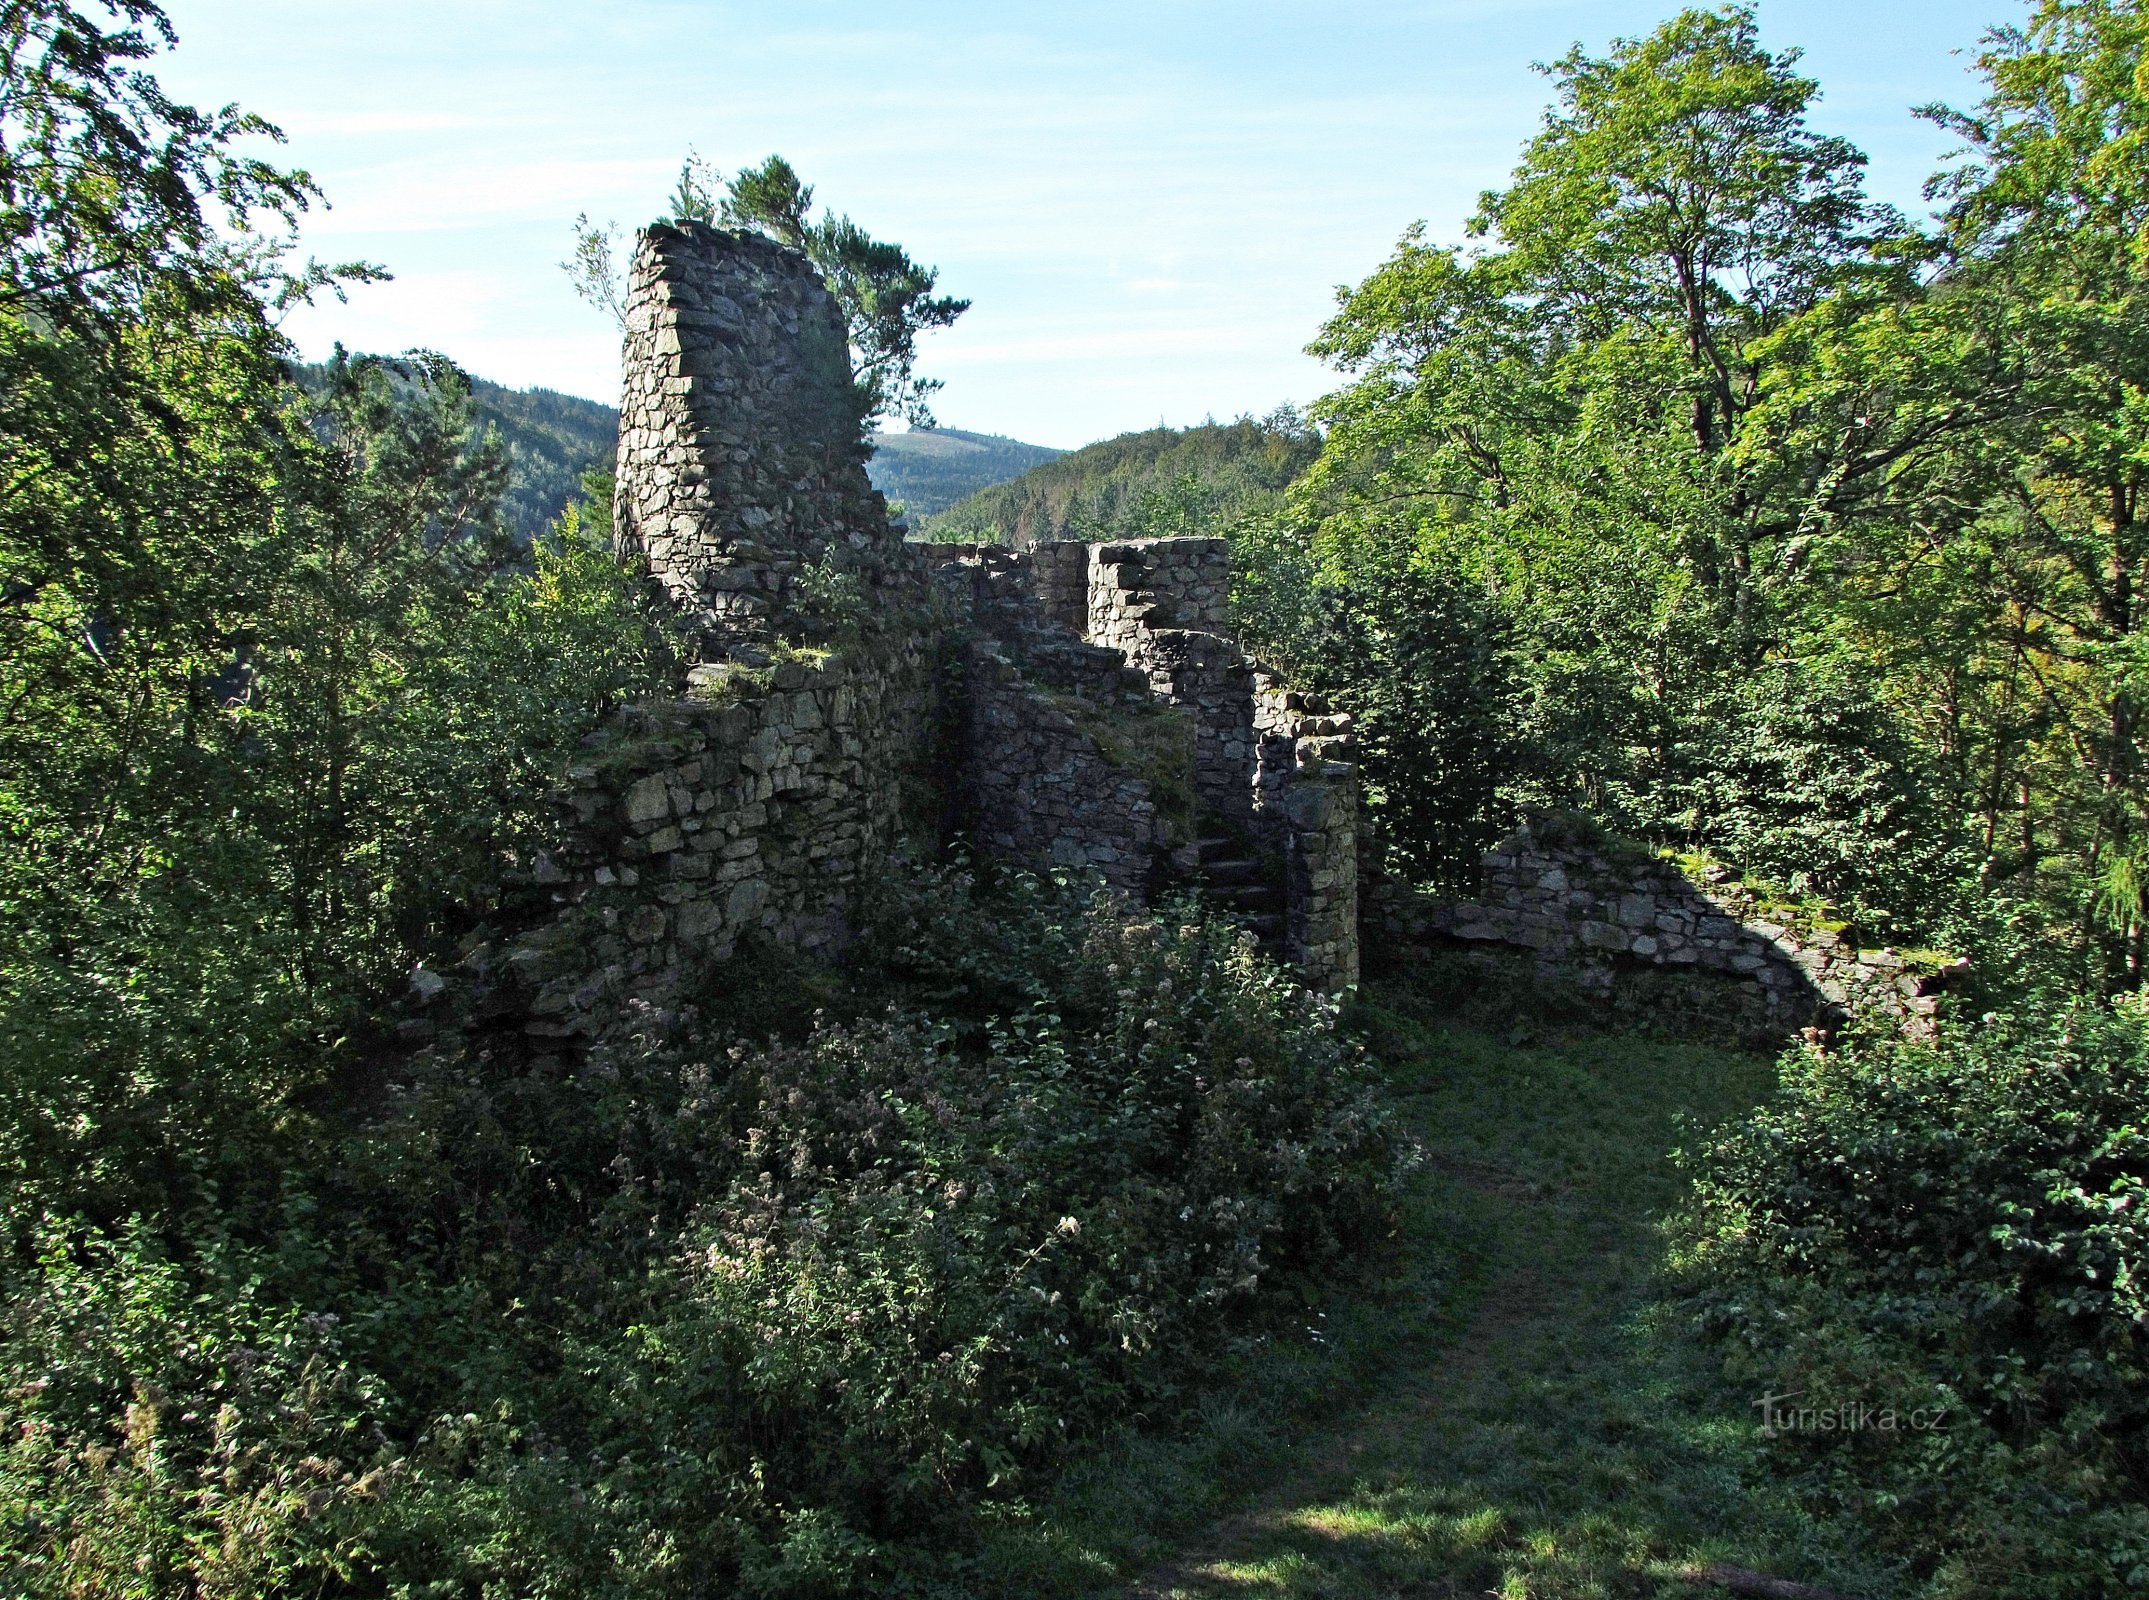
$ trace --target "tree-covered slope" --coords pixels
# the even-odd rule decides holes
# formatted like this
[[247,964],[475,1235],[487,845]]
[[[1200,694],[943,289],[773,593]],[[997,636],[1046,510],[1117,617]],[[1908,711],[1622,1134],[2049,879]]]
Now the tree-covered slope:
[[1004,482],[1064,454],[1060,451],[1003,437],[948,428],[873,435],[875,453],[868,465],[869,479],[891,502],[901,502],[913,518],[939,513],[965,497]]
[[1084,535],[1104,537],[1178,531],[1176,523],[1195,515],[1228,517],[1266,503],[1311,463],[1318,438],[1287,409],[1263,421],[1248,418],[1181,429],[1161,427],[1105,440],[1037,466],[1012,481],[976,492],[926,523],[929,536],[1021,544]]
[[611,466],[616,448],[619,412],[614,407],[545,388],[509,389],[482,379],[473,379],[473,412],[479,426],[496,428],[510,456],[511,477],[502,510],[520,537],[531,538],[553,520],[579,492],[581,476],[593,466]]
[[[493,429],[507,452],[510,479],[500,505],[503,518],[519,542],[526,544],[547,528],[582,491],[582,476],[593,467],[611,467],[616,449],[619,411],[612,406],[546,388],[511,389],[481,378],[471,377],[470,416],[478,435]],[[302,390],[319,395],[327,381],[324,363],[295,366],[294,375]],[[402,394],[414,393],[410,379],[391,370],[387,381]]]

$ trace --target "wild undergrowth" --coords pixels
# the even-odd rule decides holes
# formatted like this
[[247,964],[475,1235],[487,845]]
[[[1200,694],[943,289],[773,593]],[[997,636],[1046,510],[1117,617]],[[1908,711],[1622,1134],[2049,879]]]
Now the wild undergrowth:
[[2136,998],[2109,1009],[2085,1004],[2026,1016],[1992,1015],[1931,1045],[1871,1041],[1790,1056],[1782,1101],[1700,1146],[1689,1160],[1695,1187],[1681,1242],[1689,1290],[1737,1374],[1776,1397],[1775,1462],[1809,1503],[1861,1519],[1876,1540],[1907,1555],[1931,1596],[2101,1597],[2149,1587],[2149,1509],[2144,1508],[2145,1247],[2140,1213],[2149,1155],[2139,1124],[2149,1081],[2149,1025]]
[[540,1053],[515,1035],[477,1036],[389,1069],[370,1113],[324,1117],[241,1212],[206,1203],[104,1224],[51,1193],[14,1192],[8,1222],[36,1247],[9,1269],[0,1362],[7,1587],[28,1594],[662,1595],[879,1593],[939,1581],[999,1506],[1046,1480],[1074,1442],[1181,1405],[1188,1375],[1239,1331],[1304,1302],[1352,1250],[1389,1232],[1397,1147],[1362,1060],[1325,1005],[1291,982],[1234,929],[1027,879],[985,890],[962,872],[921,871],[888,886],[842,973],[767,952],[737,973],[715,972],[707,1009],[642,1012],[586,1058]]
[[1695,1600],[1724,1592],[1697,1574],[1720,1562],[1873,1600],[1900,1600],[1900,1569],[1845,1517],[1814,1514],[1778,1481],[1749,1400],[1665,1297],[1662,1224],[1684,1188],[1668,1156],[1683,1128],[1736,1121],[1771,1093],[1770,1059],[1638,1033],[1462,1028],[1406,979],[1372,983],[1351,1023],[1380,1059],[1403,1127],[1417,1146],[1393,1249],[1368,1259],[1299,1317],[1236,1345],[1193,1411],[1164,1429],[1129,1430],[1079,1463],[981,1550],[965,1593],[1037,1596],[1258,1597],[1273,1600],[1383,1600],[1396,1595],[1544,1600]]

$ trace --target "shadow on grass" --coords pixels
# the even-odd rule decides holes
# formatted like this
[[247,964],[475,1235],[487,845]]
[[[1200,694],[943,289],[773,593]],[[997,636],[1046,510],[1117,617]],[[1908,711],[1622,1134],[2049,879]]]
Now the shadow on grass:
[[1075,1468],[1046,1502],[1013,1510],[977,1559],[969,1593],[1017,1596],[1269,1596],[1292,1600],[1461,1595],[1560,1600],[1723,1595],[1680,1578],[1679,1568],[1720,1559],[1875,1600],[1902,1593],[1893,1566],[1860,1551],[1841,1530],[1807,1519],[1764,1471],[1753,1414],[1656,1295],[1662,1219],[1680,1193],[1668,1152],[1697,1130],[1760,1103],[1774,1083],[1766,1058],[1629,1035],[1573,1034],[1525,1047],[1491,1033],[1447,1028],[1401,987],[1372,992],[1358,1021],[1389,1072],[1426,1157],[1411,1185],[1405,1222],[1381,1277],[1346,1289],[1296,1330],[1248,1338],[1218,1371],[1216,1387],[1169,1438],[1132,1431]]

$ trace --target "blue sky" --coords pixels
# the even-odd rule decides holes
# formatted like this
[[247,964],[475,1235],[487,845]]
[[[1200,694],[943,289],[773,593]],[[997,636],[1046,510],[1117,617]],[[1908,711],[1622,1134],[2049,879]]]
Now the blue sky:
[[[1502,182],[1547,99],[1531,62],[1647,30],[1676,7],[1667,0],[1327,0],[1323,3],[850,3],[730,4],[715,0],[611,0],[602,6],[502,0],[167,0],[182,43],[158,69],[169,90],[198,104],[236,101],[286,129],[286,160],[311,171],[331,201],[302,237],[316,256],[375,260],[397,279],[295,315],[288,327],[305,352],[432,346],[495,381],[616,398],[618,338],[605,318],[575,300],[559,267],[578,211],[630,227],[656,214],[689,145],[726,170],[781,150],[834,206],[942,268],[942,287],[976,302],[957,328],[927,340],[921,368],[947,382],[936,406],[942,422],[1067,447],[1135,428],[1305,403],[1334,379],[1302,351],[1342,284],[1363,278],[1415,218],[1454,239],[1481,189]],[[1759,0],[1770,46],[1801,48],[1824,93],[1814,120],[1870,153],[1874,191],[1910,209],[1946,140],[1908,114],[1913,103],[1975,98],[1969,55],[1985,27],[2022,16],[2018,0]]]

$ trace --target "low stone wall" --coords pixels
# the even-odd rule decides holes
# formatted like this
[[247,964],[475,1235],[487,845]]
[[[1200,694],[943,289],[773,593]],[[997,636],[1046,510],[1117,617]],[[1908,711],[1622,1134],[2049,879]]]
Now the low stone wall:
[[628,997],[666,1003],[689,995],[746,938],[758,935],[809,950],[834,948],[847,936],[847,913],[865,876],[896,853],[905,836],[930,831],[934,799],[917,730],[934,727],[933,687],[918,651],[848,661],[786,662],[761,675],[735,674],[722,701],[698,699],[631,708],[595,741],[561,796],[564,820],[560,847],[539,858],[531,877],[557,908],[551,918],[473,963],[492,978],[509,978],[524,991],[531,1032],[564,1035],[590,1031]]
[[1227,630],[1230,569],[1229,542],[1223,539],[1177,538],[1101,543],[1087,547],[1088,600],[1084,631],[1094,643],[1124,649],[1139,647],[1147,633],[1163,628],[1222,634]]
[[1374,940],[1495,952],[1526,958],[1534,978],[1609,1000],[1646,976],[1650,993],[1665,996],[1664,980],[1695,980],[1707,986],[1664,1001],[1672,1008],[1721,1014],[1725,1031],[1756,1040],[1784,1037],[1808,1026],[1835,1027],[1851,1017],[1916,1038],[1931,1035],[1943,991],[1964,969],[1963,962],[1908,961],[1900,951],[1847,938],[1844,931],[1772,906],[1723,868],[1702,882],[1659,858],[1540,836],[1557,822],[1525,825],[1484,857],[1480,891],[1472,900],[1446,900],[1426,895],[1391,879],[1372,879],[1363,888],[1367,935]]

